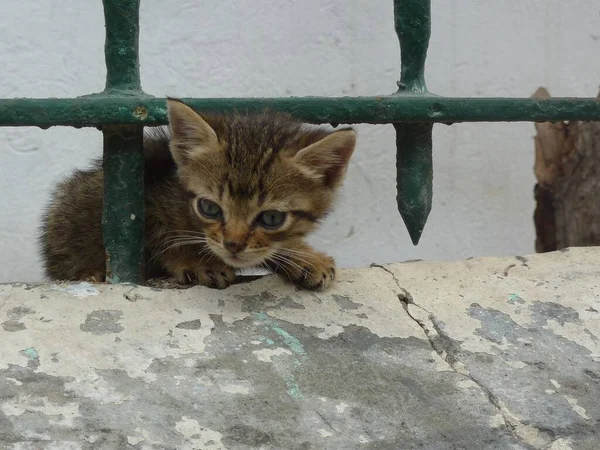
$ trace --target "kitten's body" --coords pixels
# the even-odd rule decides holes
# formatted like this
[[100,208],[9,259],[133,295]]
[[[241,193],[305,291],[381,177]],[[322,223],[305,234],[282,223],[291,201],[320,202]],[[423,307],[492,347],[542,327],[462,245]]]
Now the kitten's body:
[[[308,247],[302,240],[329,211],[337,188],[341,182],[355,142],[354,132],[350,130],[333,132],[314,127],[308,128],[286,115],[277,114],[216,116],[198,115],[182,103],[172,100],[168,102],[172,139],[163,128],[150,129],[145,138],[146,268],[147,276],[171,275],[181,282],[194,282],[220,288],[228,286],[234,279],[234,268],[265,264],[303,287],[321,289],[329,285],[334,275],[334,263],[331,258]],[[47,277],[60,280],[105,279],[105,261],[101,224],[103,201],[103,171],[99,160],[89,171],[79,171],[58,186],[43,222],[41,244]],[[276,227],[271,227],[283,217],[284,221]]]

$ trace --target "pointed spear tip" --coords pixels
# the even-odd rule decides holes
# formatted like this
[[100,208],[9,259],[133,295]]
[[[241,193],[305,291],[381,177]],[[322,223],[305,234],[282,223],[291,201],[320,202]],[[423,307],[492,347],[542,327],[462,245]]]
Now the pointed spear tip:
[[414,246],[417,246],[421,237],[422,233],[422,231],[415,231],[411,232],[409,229],[409,234],[411,238],[411,240]]
[[430,208],[424,208],[416,212],[414,209],[410,213],[401,210],[400,213],[404,222],[413,244],[413,245],[417,246],[419,242],[421,237],[427,220],[430,212]]

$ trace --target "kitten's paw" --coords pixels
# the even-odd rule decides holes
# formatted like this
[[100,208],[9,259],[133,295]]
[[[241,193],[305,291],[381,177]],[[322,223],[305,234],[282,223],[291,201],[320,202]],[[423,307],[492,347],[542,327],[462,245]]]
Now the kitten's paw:
[[235,280],[235,274],[234,269],[221,262],[215,262],[209,265],[204,265],[193,267],[180,267],[172,273],[179,284],[197,284],[217,289],[224,289],[231,285]]
[[99,272],[95,272],[94,274],[88,277],[84,278],[84,281],[94,284],[104,283],[105,279],[105,277],[103,273]]
[[298,270],[292,280],[297,285],[302,288],[309,290],[323,291],[328,289],[333,284],[336,275],[335,262],[330,256],[323,255],[319,258],[311,259],[310,263],[303,265],[302,270]]
[[233,268],[222,263],[217,263],[210,266],[206,266],[198,268],[195,273],[198,284],[217,289],[224,289],[230,286],[235,280],[235,273]]

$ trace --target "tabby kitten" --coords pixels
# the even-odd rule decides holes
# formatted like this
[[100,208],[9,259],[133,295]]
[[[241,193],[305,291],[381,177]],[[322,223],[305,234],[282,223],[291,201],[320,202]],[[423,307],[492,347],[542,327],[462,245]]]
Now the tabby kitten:
[[[335,264],[332,258],[311,248],[303,239],[331,209],[336,192],[344,177],[349,160],[355,148],[355,132],[351,129],[331,131],[305,125],[284,114],[266,113],[259,115],[200,115],[179,100],[169,99],[167,103],[170,133],[162,127],[152,128],[145,136],[146,271],[148,277],[171,275],[180,283],[195,283],[222,289],[234,282],[236,268],[266,266],[304,288],[322,290],[328,287],[335,278]],[[90,170],[77,172],[57,186],[43,221],[40,241],[47,278],[58,280],[105,279],[105,260],[101,224],[103,204],[103,174],[101,161],[97,161]]]

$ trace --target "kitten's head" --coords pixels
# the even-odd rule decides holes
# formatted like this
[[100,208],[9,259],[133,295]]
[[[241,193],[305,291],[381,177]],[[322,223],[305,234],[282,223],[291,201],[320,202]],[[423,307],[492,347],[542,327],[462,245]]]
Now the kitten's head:
[[351,128],[333,132],[315,127],[309,128],[287,115],[277,114],[217,116],[200,115],[178,100],[168,100],[168,114],[171,132],[171,152],[177,166],[179,180],[190,194],[190,212],[205,234],[209,248],[226,263],[237,268],[257,265],[270,257],[288,242],[300,239],[315,228],[317,224],[330,210],[337,190],[343,180],[349,160],[355,148],[356,134]]

